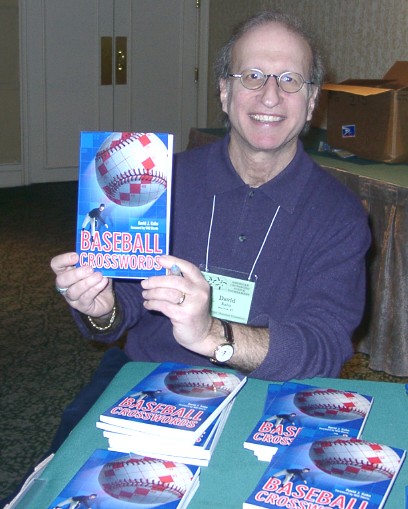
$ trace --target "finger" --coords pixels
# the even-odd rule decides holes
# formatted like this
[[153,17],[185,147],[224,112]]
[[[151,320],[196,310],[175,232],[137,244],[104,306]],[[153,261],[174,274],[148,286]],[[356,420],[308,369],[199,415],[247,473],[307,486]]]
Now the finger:
[[152,290],[159,289],[180,291],[185,292],[191,284],[188,280],[179,276],[153,276],[149,278],[142,280],[141,285],[144,290]]
[[[90,267],[81,267],[69,266],[64,270],[58,273],[57,274],[55,282],[57,288],[66,288],[70,287],[74,285],[80,281],[86,279],[94,274],[94,270]],[[100,277],[96,277],[95,282],[100,280]]]
[[[114,303],[114,299],[113,294],[99,301],[98,295],[106,288],[98,289],[96,286],[91,288],[80,296],[81,297],[77,300],[70,301],[68,297],[67,301],[71,306],[77,309],[83,313],[93,316],[101,316],[106,314],[112,310]],[[105,285],[108,286],[109,282]]]
[[159,312],[163,314],[172,320],[184,320],[187,315],[191,310],[189,311],[190,308],[185,306],[185,303],[188,298],[180,305],[177,304],[180,300],[181,294],[179,294],[178,302],[170,302],[166,300],[144,300],[143,305],[147,310]]
[[109,279],[105,277],[100,272],[94,272],[84,278],[77,279],[71,284],[65,285],[68,289],[64,295],[71,301],[81,301],[88,304],[95,299],[95,297],[105,289],[109,282]]
[[[70,306],[85,314],[93,316],[102,316],[111,310],[114,303],[114,300],[111,280],[107,278],[103,278],[100,282],[92,286],[79,289],[78,285],[74,285],[68,289],[64,296]],[[100,298],[103,292],[103,299]]]
[[185,300],[187,294],[181,290],[177,289],[165,288],[160,287],[150,290],[143,290],[142,295],[145,301],[166,302],[170,304],[177,305]]
[[63,272],[72,267],[76,265],[79,259],[77,253],[72,252],[70,253],[66,253],[56,256],[51,260],[50,265],[54,273],[58,275],[59,273]]
[[200,270],[193,264],[185,260],[169,255],[164,255],[160,257],[159,261],[162,266],[170,271],[173,265],[177,265],[184,277],[188,277],[191,281],[196,282],[203,277]]

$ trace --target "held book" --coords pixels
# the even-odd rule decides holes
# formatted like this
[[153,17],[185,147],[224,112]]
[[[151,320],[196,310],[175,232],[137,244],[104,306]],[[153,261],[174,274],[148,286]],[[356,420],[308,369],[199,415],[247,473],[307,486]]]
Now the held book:
[[125,509],[131,507],[135,509],[150,507],[169,509],[181,509],[187,506],[198,487],[199,479],[199,467],[132,454],[124,454],[120,452],[97,449],[93,453],[47,509],[67,509],[83,507],[94,507],[100,509]]
[[330,508],[349,509],[377,509],[382,508],[405,458],[406,451],[385,445],[354,438],[334,436],[315,439],[301,437],[282,454],[276,455],[267,468],[255,489],[243,505],[243,509],[267,508],[306,509],[326,509]]
[[285,382],[277,393],[274,385],[272,391],[268,392],[272,400],[265,405],[264,413],[244,443],[244,447],[253,451],[261,461],[270,461],[273,455],[289,446],[301,435],[313,436],[322,435],[337,435],[355,437],[360,437],[373,401],[372,397],[354,392],[328,388],[322,388],[294,382]]
[[190,366],[178,363],[162,363],[151,373],[141,381],[108,409],[100,415],[100,421],[123,428],[123,434],[128,429],[180,440],[193,444],[219,415],[229,402],[233,400],[246,382],[246,376],[232,370],[228,371]]
[[168,254],[169,246],[170,209],[173,144],[173,135],[162,133],[110,132],[81,132],[80,144],[76,249],[80,257],[79,266],[91,266],[107,276],[114,278],[133,278],[140,279],[155,275],[165,275],[165,270],[161,266],[158,260],[161,254]]

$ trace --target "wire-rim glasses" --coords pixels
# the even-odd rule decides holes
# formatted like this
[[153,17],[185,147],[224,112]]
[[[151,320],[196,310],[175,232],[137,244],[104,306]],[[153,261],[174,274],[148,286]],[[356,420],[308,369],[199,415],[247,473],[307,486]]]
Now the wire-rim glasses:
[[267,82],[270,77],[274,77],[278,86],[282,91],[289,93],[295,93],[300,91],[304,84],[313,85],[314,82],[305,80],[301,74],[294,72],[285,72],[278,75],[274,74],[266,74],[262,71],[258,69],[248,69],[243,71],[239,74],[228,74],[229,77],[240,79],[241,84],[247,89],[252,90],[256,90],[262,88]]

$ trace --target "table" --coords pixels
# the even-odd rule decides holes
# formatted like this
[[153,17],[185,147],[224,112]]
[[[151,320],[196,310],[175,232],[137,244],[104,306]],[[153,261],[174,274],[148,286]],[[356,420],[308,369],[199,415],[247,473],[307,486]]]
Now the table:
[[[395,376],[408,376],[408,297],[408,165],[383,164],[355,158],[344,160],[336,156],[318,152],[317,147],[325,138],[325,131],[318,129],[312,129],[303,139],[306,150],[317,162],[359,196],[368,211],[373,240],[372,246],[368,254],[368,287],[366,313],[362,324],[355,336],[356,350],[368,354],[370,358],[370,367],[375,370],[384,371]],[[226,132],[221,129],[191,129],[188,149],[215,141]]]
[[[256,485],[267,464],[257,460],[253,453],[243,448],[243,443],[262,414],[268,386],[268,382],[250,378],[238,395],[222,435],[208,467],[202,467],[200,478],[200,486],[188,509],[208,509],[214,507],[221,509],[239,509]],[[102,431],[96,428],[95,422],[99,419],[99,415],[155,368],[157,364],[132,362],[124,366],[100,398],[72,432],[39,478],[35,487],[19,505],[17,509],[36,508],[45,509],[59,493],[95,448],[107,448],[107,441],[102,435]],[[316,378],[302,381],[317,386],[357,391],[374,397],[374,402],[363,432],[362,438],[401,448],[408,449],[408,435],[405,430],[408,419],[408,401],[403,384],[348,380]],[[404,505],[404,494],[405,486],[408,482],[408,461],[402,467],[384,509],[402,509]]]

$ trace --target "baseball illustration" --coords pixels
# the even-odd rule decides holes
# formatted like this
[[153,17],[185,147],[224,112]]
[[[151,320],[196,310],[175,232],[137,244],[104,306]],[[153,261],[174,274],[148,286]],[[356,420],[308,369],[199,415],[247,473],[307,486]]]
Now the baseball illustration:
[[133,455],[128,455],[108,463],[103,466],[98,479],[101,486],[106,493],[116,499],[136,504],[151,505],[159,505],[179,500],[184,496],[192,478],[192,474],[189,468],[184,464],[141,456]]
[[169,390],[177,394],[198,398],[206,398],[225,397],[229,395],[240,382],[239,378],[236,375],[223,372],[219,372],[203,368],[205,369],[183,369],[171,371],[165,378],[164,383]]
[[348,480],[370,483],[382,481],[391,479],[396,472],[400,461],[399,457],[394,450],[387,446],[356,439],[340,437],[329,437],[313,442],[309,451],[309,455],[314,464],[321,470],[331,475]]
[[120,206],[137,207],[155,202],[167,188],[168,168],[169,164],[167,148],[161,139],[154,133],[112,133],[102,144],[95,156],[95,164],[97,180],[99,185],[108,199]]
[[361,395],[356,393],[332,389],[311,389],[298,392],[294,398],[294,403],[299,410],[310,416],[324,419],[339,420],[353,420],[365,417],[369,409],[369,403],[368,399]]

